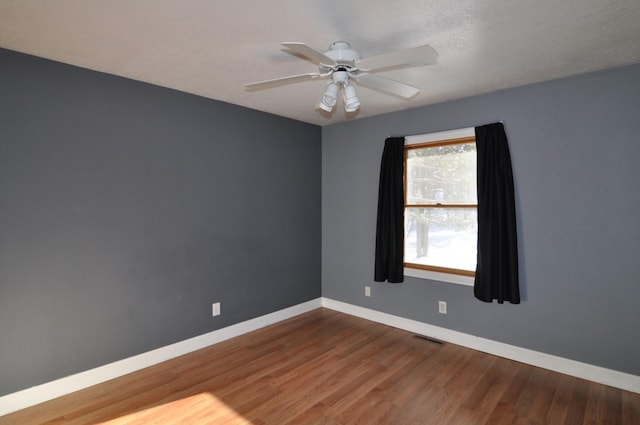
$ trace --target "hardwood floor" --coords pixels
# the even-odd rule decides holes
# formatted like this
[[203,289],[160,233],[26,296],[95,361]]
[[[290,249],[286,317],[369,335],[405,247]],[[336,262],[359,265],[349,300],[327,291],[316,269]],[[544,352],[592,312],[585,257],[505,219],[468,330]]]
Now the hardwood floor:
[[234,424],[257,425],[324,424],[391,424],[395,425],[454,424],[607,424],[640,425],[640,395],[493,356],[451,344],[440,345],[415,337],[410,333],[329,310],[319,309],[289,320],[105,383],[0,418],[0,424]]

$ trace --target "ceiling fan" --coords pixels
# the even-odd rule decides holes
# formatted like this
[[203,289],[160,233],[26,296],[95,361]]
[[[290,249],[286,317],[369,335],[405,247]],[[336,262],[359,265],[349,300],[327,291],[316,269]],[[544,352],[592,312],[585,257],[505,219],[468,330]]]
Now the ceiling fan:
[[330,45],[329,50],[323,53],[299,42],[285,42],[280,44],[293,53],[306,57],[319,66],[319,71],[289,76],[252,83],[244,85],[249,90],[257,90],[269,88],[281,85],[319,79],[330,79],[318,107],[324,111],[331,112],[336,104],[340,91],[342,90],[345,111],[354,113],[360,106],[360,101],[357,95],[353,82],[361,86],[388,94],[408,99],[418,94],[420,89],[411,85],[374,74],[386,70],[415,66],[433,65],[437,63],[438,54],[431,46],[427,45],[400,50],[366,58],[362,58],[358,52],[352,49],[350,43],[343,41],[336,41]]

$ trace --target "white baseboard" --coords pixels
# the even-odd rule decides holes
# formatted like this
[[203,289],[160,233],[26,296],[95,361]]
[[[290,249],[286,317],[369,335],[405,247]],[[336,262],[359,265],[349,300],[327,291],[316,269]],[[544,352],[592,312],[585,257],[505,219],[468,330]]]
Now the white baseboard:
[[322,303],[323,307],[369,320],[440,340],[445,341],[494,355],[543,368],[640,394],[640,376],[621,372],[519,347],[424,323],[322,297]]
[[40,385],[23,390],[0,397],[0,417],[7,414],[80,390],[136,371],[226,340],[261,328],[321,307],[321,298],[313,300],[224,328],[118,361]]
[[385,313],[349,304],[323,297],[183,341],[50,382],[0,397],[0,417],[7,414],[68,394],[127,374],[264,327],[318,308],[323,307],[440,340],[449,342],[498,356],[633,392],[640,393],[640,376],[633,375],[527,349],[443,328]]

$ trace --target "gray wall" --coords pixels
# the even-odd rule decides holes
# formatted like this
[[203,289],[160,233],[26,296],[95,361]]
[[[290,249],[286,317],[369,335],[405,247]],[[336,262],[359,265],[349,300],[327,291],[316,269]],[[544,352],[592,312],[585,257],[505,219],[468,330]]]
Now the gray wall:
[[[640,376],[640,189],[640,65],[533,85],[416,109],[323,127],[322,198],[322,296],[475,335]],[[523,302],[519,305],[486,304],[474,299],[471,287],[407,277],[403,284],[373,283],[375,231],[378,175],[384,139],[390,135],[419,134],[490,123],[503,119],[511,150],[515,178]],[[448,301],[448,315],[437,314],[437,300]],[[364,285],[372,285],[372,298],[364,298]]]
[[[637,217],[640,206],[638,159],[640,155],[640,65],[580,76],[322,128],[169,90],[11,52],[0,49],[0,396],[175,342],[318,297],[321,271],[323,296],[495,340],[640,375],[640,308],[636,307],[640,296],[640,228]],[[415,134],[477,125],[503,119],[511,147],[518,203],[519,235],[523,304],[484,304],[474,299],[470,287],[410,278],[398,286],[372,282],[378,174],[384,138],[389,135]],[[212,319],[209,304],[221,300],[223,315]],[[437,300],[448,301],[448,315],[437,315]],[[373,297],[364,298],[364,285],[373,287]]]
[[[0,396],[320,297],[321,131],[318,127],[203,98],[7,51],[0,49]],[[222,316],[211,318],[211,302],[222,302]]]

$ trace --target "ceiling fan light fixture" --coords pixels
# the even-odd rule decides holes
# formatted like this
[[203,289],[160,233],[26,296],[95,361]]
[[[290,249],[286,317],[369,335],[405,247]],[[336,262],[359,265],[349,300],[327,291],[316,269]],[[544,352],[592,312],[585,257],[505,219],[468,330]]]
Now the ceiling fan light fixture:
[[343,91],[343,97],[345,109],[346,112],[355,112],[360,106],[360,101],[358,97],[354,86],[350,85],[345,85]]
[[338,85],[334,82],[330,82],[327,86],[319,105],[320,108],[328,112],[331,112],[337,101],[339,89]]
[[328,106],[326,105],[322,102],[321,101],[318,105],[318,108],[323,110],[327,112],[332,112],[333,108],[333,106]]

